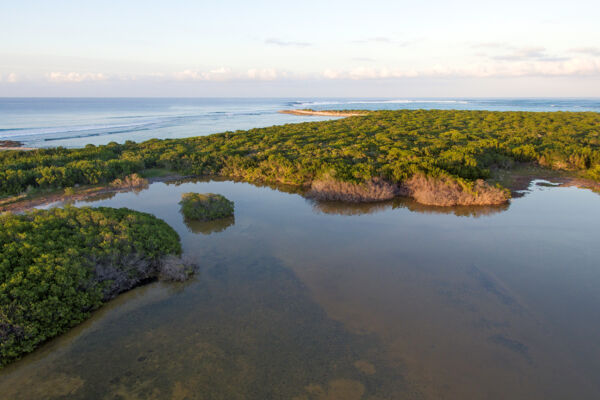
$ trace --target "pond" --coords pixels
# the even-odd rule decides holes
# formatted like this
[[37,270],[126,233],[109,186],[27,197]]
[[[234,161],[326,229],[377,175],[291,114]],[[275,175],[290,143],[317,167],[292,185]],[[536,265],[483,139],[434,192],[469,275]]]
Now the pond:
[[[138,193],[122,193],[76,205],[126,207],[154,214],[174,227],[181,236],[185,255],[200,264],[199,274],[184,284],[153,283],[124,294],[100,309],[87,321],[0,372],[0,392],[5,399],[400,399],[531,399],[600,398],[600,223],[600,196],[588,190],[554,187],[535,182],[525,195],[500,208],[430,208],[405,200],[363,206],[313,202],[296,193],[243,183],[209,181],[205,182],[156,183]],[[177,205],[183,192],[220,193],[235,202],[235,217],[218,222],[186,224]]]

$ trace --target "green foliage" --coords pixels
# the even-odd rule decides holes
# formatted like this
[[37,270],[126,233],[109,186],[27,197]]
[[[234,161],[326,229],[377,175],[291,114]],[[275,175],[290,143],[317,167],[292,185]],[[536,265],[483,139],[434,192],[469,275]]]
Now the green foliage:
[[588,171],[588,176],[592,179],[599,181],[600,181],[600,164],[598,165],[596,165]]
[[[126,209],[67,207],[63,209],[39,210],[21,215],[9,214],[0,215],[0,311],[0,367],[32,350],[42,342],[63,332],[82,321],[107,298],[107,287],[115,283],[112,281],[123,274],[128,282],[139,277],[132,275],[145,273],[142,269],[130,268],[130,260],[134,255],[137,265],[151,265],[165,254],[179,254],[181,250],[178,235],[169,225],[151,215]],[[101,273],[99,265],[110,265],[111,276]]]
[[192,220],[197,220],[208,221],[233,216],[234,212],[234,203],[223,196],[218,194],[208,193],[204,194],[192,193],[186,193],[182,195],[182,199],[179,204],[181,205],[181,211],[185,218]]
[[305,184],[325,174],[333,174],[338,181],[361,182],[379,176],[393,182],[402,182],[417,173],[433,176],[443,175],[470,181],[488,178],[491,166],[510,166],[516,161],[531,161],[550,168],[579,171],[591,177],[597,177],[594,169],[600,162],[600,114],[588,112],[509,112],[434,110],[371,111],[367,115],[331,121],[294,124],[183,139],[152,140],[138,144],[132,142],[79,149],[54,148],[28,152],[0,152],[0,195],[18,194],[28,187],[59,188],[81,184],[107,183],[117,178],[148,169],[166,169],[185,174],[230,176],[252,181],[258,180],[291,184]]

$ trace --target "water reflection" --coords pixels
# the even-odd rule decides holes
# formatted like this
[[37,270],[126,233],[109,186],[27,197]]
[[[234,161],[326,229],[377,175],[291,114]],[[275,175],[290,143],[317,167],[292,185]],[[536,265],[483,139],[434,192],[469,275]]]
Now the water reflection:
[[392,208],[394,202],[390,201],[367,203],[348,203],[333,201],[320,201],[311,199],[306,201],[311,203],[314,211],[318,213],[352,216],[353,215],[357,215],[372,214],[384,211]]
[[[95,194],[86,198],[86,201],[93,202],[104,200],[106,200],[114,198],[117,193],[118,192],[105,192],[103,193]],[[129,190],[124,189],[120,192],[126,192]],[[137,193],[138,193],[144,190],[142,189],[143,190],[138,190]]]
[[451,214],[460,217],[472,217],[476,218],[484,216],[489,216],[500,213],[509,209],[510,203],[497,205],[461,206],[456,206],[446,207],[425,205],[417,202],[410,198],[403,197],[395,199],[393,203],[393,208],[405,208],[413,212],[429,214]]
[[488,216],[508,210],[509,204],[496,205],[490,206],[456,206],[448,207],[432,206],[421,204],[410,198],[404,197],[399,197],[389,201],[369,203],[351,203],[328,201],[322,201],[308,200],[312,205],[314,211],[318,213],[341,215],[356,215],[373,214],[385,211],[391,209],[400,209],[405,208],[413,212],[432,214],[450,214],[461,217],[476,217]]
[[227,182],[231,182],[251,185],[260,188],[267,188],[284,193],[293,194],[303,194],[306,190],[301,186],[291,185],[258,181],[248,182],[242,179],[236,178],[217,176],[202,176],[198,177],[189,177],[178,179],[168,180],[164,182],[167,185],[178,186],[191,183]]
[[195,220],[184,218],[184,222],[190,231],[194,233],[198,233],[206,235],[209,235],[213,233],[221,232],[235,224],[235,216],[231,216],[211,221],[203,221]]
[[[7,398],[83,398],[320,399],[529,399],[600,398],[600,293],[598,196],[583,189],[533,186],[528,194],[503,207],[450,208],[424,207],[404,198],[386,203],[351,205],[312,202],[299,195],[232,181],[157,183],[141,193],[120,193],[111,198],[82,205],[126,207],[154,214],[168,222],[181,236],[185,256],[197,261],[202,270],[186,285],[152,285],[123,295],[79,327],[0,372],[0,393]],[[181,217],[178,202],[183,192],[218,192],[236,203],[235,221],[217,234],[207,235],[213,228],[200,227],[198,235]]]

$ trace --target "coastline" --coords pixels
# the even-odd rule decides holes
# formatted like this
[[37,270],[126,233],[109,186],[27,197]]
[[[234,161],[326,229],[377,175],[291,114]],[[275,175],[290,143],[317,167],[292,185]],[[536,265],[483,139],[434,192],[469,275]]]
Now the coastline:
[[107,195],[111,195],[122,192],[135,191],[140,191],[144,189],[149,185],[158,182],[169,182],[188,178],[190,177],[174,174],[165,176],[148,178],[148,184],[142,186],[118,187],[107,185],[81,187],[74,189],[74,193],[70,194],[65,193],[64,189],[59,189],[46,193],[39,193],[30,197],[26,194],[23,194],[4,199],[0,199],[0,214],[8,212],[17,213],[27,211],[36,207],[45,206],[59,202],[66,202],[83,201],[98,196]]
[[[398,196],[410,197],[421,204],[433,206],[483,206],[508,203],[513,194],[517,198],[533,179],[559,180],[559,184],[589,188],[600,193],[600,154],[587,153],[586,142],[596,140],[592,132],[600,114],[555,114],[566,125],[571,126],[578,135],[574,147],[566,149],[554,138],[538,140],[547,129],[553,129],[549,115],[445,110],[413,112],[409,111],[321,110],[281,110],[287,114],[343,116],[367,115],[360,118],[341,118],[309,124],[286,124],[257,129],[250,135],[243,131],[184,139],[164,140],[65,150],[58,157],[52,152],[16,153],[2,161],[8,173],[0,173],[6,197],[0,198],[0,210],[16,210],[55,201],[79,200],[90,196],[118,191],[114,185],[132,187],[123,174],[135,171],[146,177],[164,176],[175,171],[201,179],[211,175],[252,183],[279,183],[297,186],[305,197],[325,201],[339,201],[352,203],[386,201]],[[470,121],[471,125],[484,124],[488,117],[495,121],[495,129],[512,138],[515,129],[527,144],[519,146],[506,142],[507,148],[500,152],[486,141],[491,134],[487,131],[473,138],[466,125],[461,130],[447,131],[455,120]],[[530,125],[535,123],[540,134],[526,136]],[[112,187],[104,188],[97,184],[115,178]],[[474,156],[472,146],[476,148],[483,161]],[[21,175],[11,172],[22,168]],[[65,191],[51,191],[52,186]]]
[[31,150],[35,150],[35,148],[27,147],[22,147],[24,143],[20,141],[2,139],[4,140],[0,140],[0,150],[24,150],[26,151]]
[[[510,197],[500,201],[485,202],[465,204],[438,204],[421,201],[402,187],[394,187],[389,195],[382,193],[381,182],[375,182],[378,196],[372,198],[371,187],[362,188],[367,193],[360,193],[361,188],[338,187],[334,185],[333,190],[325,190],[321,193],[311,185],[299,185],[298,188],[305,187],[299,193],[302,197],[327,203],[333,201],[348,204],[374,204],[399,198],[408,198],[421,205],[442,208],[495,206],[510,203],[510,199],[522,197],[526,194],[532,181],[537,180],[546,180],[559,187],[576,187],[582,189],[587,189],[600,194],[600,183],[562,171],[550,170],[533,165],[524,164],[512,170],[496,171],[488,183],[492,184],[499,183],[510,192]],[[59,202],[65,202],[84,201],[97,196],[110,195],[123,192],[144,190],[148,185],[158,182],[169,182],[187,179],[240,179],[235,177],[215,176],[186,176],[175,174],[148,178],[148,184],[140,186],[129,186],[117,187],[109,185],[91,186],[76,188],[74,193],[68,194],[60,189],[46,193],[35,194],[30,197],[26,194],[0,199],[0,213],[10,212],[17,213]],[[241,181],[257,185],[269,185],[269,182],[257,181],[249,181],[242,179]],[[358,189],[359,193],[351,193]]]
[[286,114],[302,116],[324,116],[345,117],[360,116],[364,116],[368,114],[368,112],[354,111],[339,111],[331,110],[319,111],[307,109],[297,109],[293,110],[280,110],[279,113]]

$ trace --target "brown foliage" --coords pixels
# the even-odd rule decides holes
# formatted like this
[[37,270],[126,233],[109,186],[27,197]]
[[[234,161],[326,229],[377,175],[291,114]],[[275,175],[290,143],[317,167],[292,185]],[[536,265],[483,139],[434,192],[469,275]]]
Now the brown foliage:
[[401,185],[400,194],[413,197],[417,202],[428,205],[444,206],[465,205],[489,205],[502,204],[507,202],[509,198],[507,191],[490,185],[482,180],[476,180],[471,188],[450,177],[445,176],[437,177],[426,176],[423,174],[415,174]]
[[506,190],[492,186],[482,180],[475,181],[470,187],[468,183],[462,183],[449,176],[429,177],[422,174],[416,174],[398,186],[379,178],[375,178],[363,183],[356,183],[339,181],[328,175],[321,179],[313,182],[307,196],[307,197],[322,201],[366,202],[390,200],[398,195],[411,197],[421,204],[439,206],[497,205],[506,203],[509,198],[509,194]]
[[326,175],[323,179],[312,182],[311,189],[306,195],[317,200],[328,201],[362,202],[381,201],[392,199],[398,194],[398,187],[380,178],[374,178],[369,181],[360,184],[340,181]]
[[129,175],[122,179],[116,179],[112,182],[111,182],[110,186],[116,188],[142,188],[147,187],[149,183],[148,180],[135,173],[130,175]]

